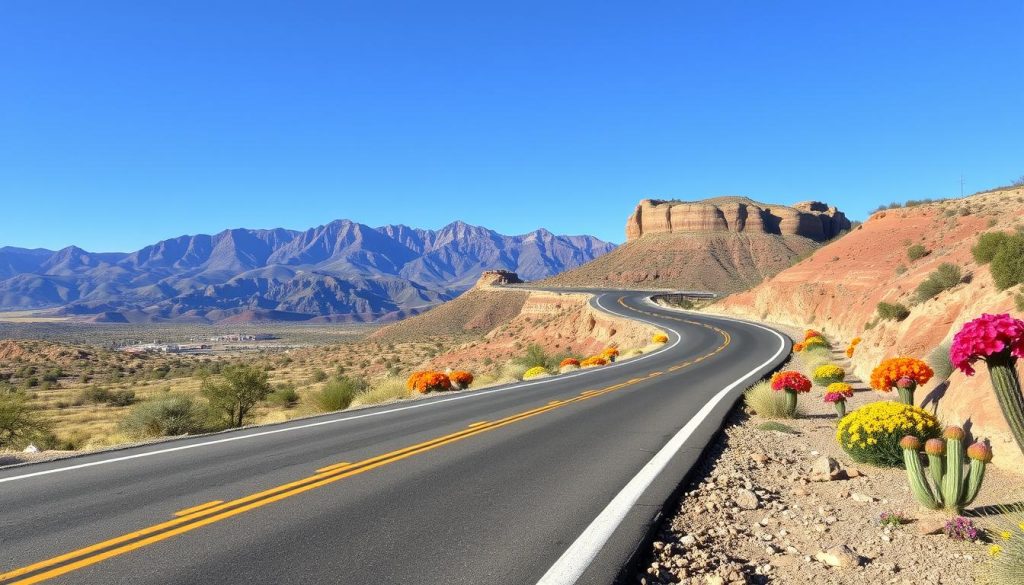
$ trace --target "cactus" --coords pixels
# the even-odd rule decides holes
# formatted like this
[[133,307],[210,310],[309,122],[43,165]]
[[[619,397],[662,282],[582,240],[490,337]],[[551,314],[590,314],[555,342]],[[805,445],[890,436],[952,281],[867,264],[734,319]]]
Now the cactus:
[[[974,501],[982,485],[986,464],[992,460],[992,450],[986,443],[976,442],[965,451],[970,460],[967,478],[964,477],[964,430],[954,426],[946,429],[943,434],[945,439],[931,439],[924,446],[929,462],[929,473],[927,477],[921,466],[920,460],[921,440],[911,435],[904,437],[900,443],[911,490],[922,505],[931,509],[945,508],[950,511],[957,513]],[[934,491],[929,484],[929,475],[934,485]]]
[[918,453],[921,446],[920,439],[909,434],[900,441],[900,446],[903,450],[903,457],[909,480],[911,489],[915,496],[922,505],[931,509],[937,509],[942,505],[932,493],[921,467]]
[[842,419],[846,414],[846,405],[845,400],[838,400],[833,403],[835,409],[837,413],[837,418]]
[[947,443],[947,463],[941,489],[943,502],[959,502],[961,498],[963,489],[963,474],[964,452],[963,444],[964,432],[960,427],[951,426],[944,430],[943,435]]
[[896,383],[896,388],[901,402],[905,404],[914,405],[914,393],[918,383],[912,378],[904,376],[898,379]]

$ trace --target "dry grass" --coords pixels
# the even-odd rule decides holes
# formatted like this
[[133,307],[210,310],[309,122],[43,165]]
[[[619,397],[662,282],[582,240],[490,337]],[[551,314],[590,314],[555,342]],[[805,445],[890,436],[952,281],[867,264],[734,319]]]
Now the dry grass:
[[411,394],[407,388],[403,379],[396,377],[388,377],[372,383],[370,389],[358,395],[352,403],[352,407],[380,404],[384,404],[410,398]]
[[784,393],[772,390],[768,381],[764,380],[757,383],[745,392],[744,399],[747,407],[760,417],[772,419],[779,419],[794,418],[787,413]]
[[993,524],[991,528],[993,545],[990,549],[988,561],[983,565],[980,582],[992,585],[1018,585],[1024,582],[1024,507],[1018,505],[1012,508],[1003,507],[1000,511],[1001,515]]

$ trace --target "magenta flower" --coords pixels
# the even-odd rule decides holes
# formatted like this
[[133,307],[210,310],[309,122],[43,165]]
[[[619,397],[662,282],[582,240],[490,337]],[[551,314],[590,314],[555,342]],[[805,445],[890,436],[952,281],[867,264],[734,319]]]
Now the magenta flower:
[[966,323],[954,337],[950,351],[950,357],[954,366],[968,376],[974,375],[975,371],[971,364],[979,359],[988,361],[993,356],[1003,358],[1024,358],[1024,322],[1007,314],[996,315],[984,314],[982,316]]
[[846,400],[846,396],[842,393],[838,392],[826,392],[823,398],[825,403],[834,403]]

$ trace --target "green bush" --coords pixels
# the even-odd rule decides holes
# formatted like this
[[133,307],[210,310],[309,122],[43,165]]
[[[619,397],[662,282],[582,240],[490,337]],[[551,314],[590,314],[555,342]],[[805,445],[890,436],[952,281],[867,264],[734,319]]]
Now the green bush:
[[280,384],[267,398],[268,402],[281,407],[289,408],[298,403],[300,398],[293,384]]
[[129,389],[111,391],[105,403],[115,407],[124,407],[132,405],[136,402],[136,395],[134,391]]
[[999,247],[991,260],[990,271],[997,287],[1002,290],[1024,283],[1024,235],[1014,235],[1006,239]]
[[312,383],[318,383],[323,382],[327,380],[329,376],[324,370],[317,368],[312,371],[311,378]]
[[269,395],[272,389],[268,381],[268,373],[257,366],[240,364],[226,366],[221,371],[221,380],[208,378],[203,381],[201,392],[208,400],[212,409],[222,414],[229,426],[237,427],[242,426],[248,414],[255,405]]
[[154,399],[139,403],[130,409],[120,425],[121,430],[127,434],[136,437],[176,436],[186,434],[194,434],[215,430],[224,427],[215,421],[213,414],[207,406],[200,403],[188,395],[168,394]]
[[527,369],[535,367],[547,367],[551,358],[541,346],[532,342],[527,347],[523,356],[515,360],[517,364],[526,367]]
[[795,435],[799,434],[797,430],[785,424],[774,421],[767,421],[756,426],[761,430],[778,432]]
[[905,305],[898,303],[879,302],[876,307],[877,312],[880,318],[884,320],[889,320],[902,321],[908,317],[910,313],[909,309]]
[[33,407],[25,394],[18,392],[5,392],[0,395],[0,448],[12,447],[19,448],[26,446],[35,439],[48,433],[49,425],[39,414],[38,410]]
[[355,397],[367,389],[367,383],[360,379],[344,376],[340,376],[330,380],[323,389],[314,396],[314,400],[318,409],[324,412],[331,412],[345,409],[352,404]]
[[981,234],[972,250],[972,254],[977,263],[982,264],[986,264],[992,261],[997,251],[1006,241],[1011,236],[1008,233],[1000,231],[998,232],[990,232]]
[[919,244],[915,244],[908,247],[907,252],[907,256],[909,260],[914,261],[924,257],[928,254],[927,250],[923,245]]
[[961,269],[956,265],[949,263],[943,263],[935,270],[923,281],[919,284],[916,290],[916,297],[919,302],[923,302],[932,298],[944,291],[951,289],[962,281],[963,275]]

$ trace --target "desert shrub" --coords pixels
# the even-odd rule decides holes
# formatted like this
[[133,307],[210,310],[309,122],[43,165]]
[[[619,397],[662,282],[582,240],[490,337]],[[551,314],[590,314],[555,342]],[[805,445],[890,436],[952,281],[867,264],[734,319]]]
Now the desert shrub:
[[900,264],[895,268],[895,272],[897,275],[901,275],[905,274],[908,270],[907,266]]
[[1015,235],[1006,239],[996,252],[991,262],[990,269],[994,282],[999,289],[1003,290],[1024,282],[1024,235]]
[[562,374],[580,370],[582,368],[578,365],[572,364],[571,363],[563,366],[560,366],[558,371]]
[[345,409],[350,406],[356,396],[367,389],[367,384],[363,379],[345,376],[331,378],[322,389],[314,395],[314,403],[321,412],[332,412]]
[[787,409],[785,393],[773,391],[768,380],[764,380],[755,384],[745,392],[744,397],[746,406],[757,415],[766,418],[773,419],[792,418]]
[[277,406],[287,408],[293,407],[299,402],[300,397],[296,390],[294,384],[280,384],[267,396],[267,401]]
[[452,386],[450,378],[445,373],[434,371],[419,371],[413,373],[408,379],[406,384],[408,389],[424,394],[433,391],[444,391],[451,390]]
[[573,358],[564,358],[559,364],[559,368],[563,368],[569,366],[574,366],[578,368],[580,365],[580,360]]
[[206,432],[224,426],[215,421],[209,408],[186,395],[168,394],[157,398],[139,403],[131,408],[120,424],[121,430],[130,436],[140,437],[173,436]]
[[806,338],[803,344],[805,351],[816,347],[827,348],[831,347],[829,343],[824,337],[819,334]]
[[825,364],[813,369],[812,378],[817,385],[825,387],[837,382],[842,382],[845,378],[845,370],[834,364]]
[[953,372],[954,367],[950,358],[950,349],[951,343],[947,341],[942,343],[931,351],[927,357],[926,362],[933,370],[935,379],[939,381],[947,380]]
[[79,404],[89,403],[98,404],[107,404],[118,407],[128,406],[132,404],[136,401],[136,396],[133,390],[125,389],[112,391],[103,387],[95,386],[82,390],[79,394],[76,402]]
[[1019,293],[1014,297],[1015,302],[1015,306],[1018,312],[1024,313],[1024,293]]
[[992,261],[998,250],[1006,241],[1011,235],[1005,232],[1000,231],[996,232],[989,232],[981,234],[978,238],[975,245],[971,249],[973,257],[978,264],[986,264]]
[[255,405],[266,398],[271,393],[272,388],[268,381],[267,371],[253,365],[237,364],[223,367],[219,379],[207,377],[202,383],[201,392],[208,400],[212,409],[222,414],[228,425],[236,427],[242,426],[248,414]]
[[26,395],[19,392],[5,392],[0,394],[0,448],[12,447],[17,448],[23,447],[34,440],[47,434],[49,427],[48,423],[30,403]]
[[824,346],[813,346],[811,347],[805,347],[801,356],[805,361],[816,359],[831,359],[831,350]]
[[313,370],[310,378],[312,383],[318,383],[323,382],[327,380],[329,376],[325,371],[319,368]]
[[961,269],[953,263],[944,263],[939,266],[923,281],[918,286],[916,290],[916,297],[919,303],[930,299],[942,292],[950,289],[954,287],[962,281],[963,275]]
[[136,395],[134,391],[129,389],[123,389],[119,390],[115,390],[110,392],[106,402],[108,405],[116,407],[124,407],[132,405],[136,402]]
[[410,397],[410,391],[406,386],[405,382],[399,378],[395,377],[388,377],[374,382],[368,390],[357,395],[353,401],[352,406],[359,406],[386,403]]
[[515,361],[520,365],[528,367],[528,369],[540,366],[547,367],[550,357],[544,349],[538,344],[533,343],[528,345],[524,354]]
[[909,309],[904,305],[900,303],[895,303],[879,302],[876,307],[876,309],[880,319],[885,320],[890,320],[901,321],[907,318],[910,313]]
[[907,248],[907,256],[909,260],[914,261],[924,257],[928,254],[928,250],[924,246],[920,244],[913,244]]
[[473,374],[467,371],[457,370],[448,375],[453,386],[462,389],[468,388],[473,382],[474,378]]
[[989,585],[1018,585],[1024,582],[1024,507],[1018,506],[1002,506],[994,527],[992,541],[988,553],[989,558],[982,570]]
[[898,467],[903,465],[903,457],[899,442],[904,436],[911,435],[917,436],[923,443],[928,439],[938,437],[940,432],[938,420],[932,415],[921,408],[893,401],[878,401],[861,407],[848,414],[840,420],[836,435],[837,440],[854,461],[885,467]]
[[523,375],[529,368],[513,361],[505,364],[501,369],[499,378],[507,380],[522,380]]
[[543,366],[536,366],[527,370],[523,375],[523,380],[549,375],[548,370]]

